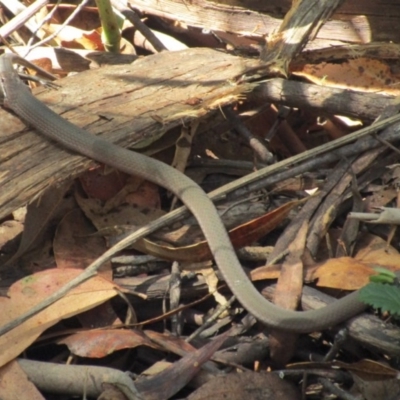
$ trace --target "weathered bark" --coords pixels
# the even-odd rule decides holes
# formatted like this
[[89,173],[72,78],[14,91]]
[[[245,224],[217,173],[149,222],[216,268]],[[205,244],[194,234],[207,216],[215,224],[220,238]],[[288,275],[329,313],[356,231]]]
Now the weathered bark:
[[372,93],[335,88],[275,78],[268,81],[255,89],[252,95],[256,99],[276,104],[280,104],[306,110],[312,110],[324,115],[343,115],[360,119],[371,122],[378,117],[384,108],[395,101],[395,97]]
[[[175,53],[164,53],[144,58],[130,65],[115,66],[84,72],[59,81],[61,87],[57,90],[40,89],[35,91],[36,96],[64,118],[94,134],[103,135],[108,139],[125,147],[141,148],[150,144],[170,129],[181,124],[186,120],[203,117],[215,109],[236,100],[243,91],[249,90],[248,84],[237,86],[230,84],[229,80],[242,73],[242,71],[257,64],[257,60],[246,59],[207,49],[194,49]],[[72,155],[67,151],[43,138],[33,130],[29,129],[16,117],[4,110],[0,109],[1,130],[0,135],[0,182],[2,189],[0,193],[0,217],[4,217],[17,208],[39,196],[43,190],[52,185],[74,176],[88,168],[92,161],[77,155]]]
[[[232,85],[228,82],[246,69],[259,65],[257,60],[245,59],[209,49],[193,49],[176,53],[163,53],[145,58],[133,64],[107,67],[97,70],[84,72],[60,81],[61,88],[57,90],[39,89],[34,92],[39,98],[66,119],[92,133],[102,135],[121,146],[139,149],[149,145],[162,136],[171,128],[181,125],[184,120],[204,116],[220,106],[234,101],[251,87],[247,85],[238,86]],[[74,155],[52,143],[24,125],[19,119],[7,111],[0,109],[1,130],[0,135],[0,182],[2,189],[0,193],[0,218],[35,198],[48,187],[75,176],[89,167],[94,162],[78,155]],[[325,88],[277,79],[273,79],[259,86],[258,92],[263,101],[278,103],[370,119],[375,118],[393,99],[375,94],[359,94],[350,91]]]
[[[130,5],[148,14],[183,22],[189,26],[217,31],[230,32],[255,38],[271,34],[279,29],[283,18],[293,4],[292,0],[253,0],[249,1],[237,0],[212,1],[202,0],[132,0]],[[400,31],[392,28],[399,25],[400,17],[398,2],[394,0],[388,1],[378,0],[352,1],[346,0],[338,9],[327,23],[321,28],[316,37],[308,46],[321,48],[335,45],[353,43],[367,43],[371,41],[392,41],[396,43],[400,42]]]

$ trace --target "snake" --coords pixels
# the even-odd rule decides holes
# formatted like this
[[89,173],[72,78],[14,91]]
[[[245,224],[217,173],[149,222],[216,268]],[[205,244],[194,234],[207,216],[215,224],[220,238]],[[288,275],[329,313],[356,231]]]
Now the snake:
[[40,134],[64,148],[129,174],[138,176],[166,189],[179,198],[195,217],[206,239],[215,262],[224,280],[243,308],[268,327],[277,330],[298,333],[308,333],[330,328],[355,316],[366,309],[366,305],[359,298],[359,291],[355,291],[319,309],[304,311],[287,310],[276,305],[266,299],[256,288],[246,274],[241,265],[229,238],[227,231],[220,218],[214,204],[200,186],[184,174],[167,164],[142,154],[126,149],[98,136],[92,134],[64,119],[35,97],[22,81],[14,68],[14,64],[27,64],[21,57],[11,54],[3,54],[0,58],[0,85],[3,97],[3,106],[10,110],[26,124],[32,127]]

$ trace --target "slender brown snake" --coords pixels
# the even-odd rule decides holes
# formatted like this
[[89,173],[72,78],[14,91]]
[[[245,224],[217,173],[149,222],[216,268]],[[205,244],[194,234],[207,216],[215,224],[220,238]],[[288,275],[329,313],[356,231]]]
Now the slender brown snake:
[[64,147],[127,173],[140,176],[169,190],[185,204],[195,216],[206,238],[217,265],[227,284],[244,308],[262,322],[270,327],[286,331],[304,333],[319,330],[333,326],[361,312],[367,307],[359,300],[357,291],[323,308],[306,312],[286,310],[276,306],[267,300],[258,292],[244,272],[214,205],[202,189],[193,181],[170,166],[151,158],[115,145],[108,141],[90,134],[62,118],[33,96],[26,85],[20,79],[13,67],[13,63],[20,63],[20,57],[6,54],[0,57],[0,84],[4,97],[4,106],[12,111],[25,122],[36,129],[40,133]]

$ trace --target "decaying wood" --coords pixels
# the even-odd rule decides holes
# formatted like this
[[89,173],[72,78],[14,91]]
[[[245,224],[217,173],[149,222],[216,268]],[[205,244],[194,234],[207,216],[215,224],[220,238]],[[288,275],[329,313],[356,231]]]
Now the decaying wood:
[[[163,53],[145,58],[131,65],[119,65],[82,73],[60,80],[60,90],[38,89],[34,94],[66,119],[92,133],[101,135],[125,147],[142,148],[160,137],[171,128],[181,125],[184,120],[207,115],[220,106],[234,102],[238,97],[247,95],[249,85],[235,86],[230,80],[249,68],[259,65],[257,60],[240,58],[209,49],[193,49],[176,53]],[[78,174],[88,168],[93,162],[77,155],[72,155],[26,127],[19,119],[8,112],[0,108],[0,120],[2,124],[0,135],[1,156],[0,161],[0,180],[2,187],[0,195],[0,216],[4,216],[35,198],[48,187]],[[373,119],[392,99],[376,94],[355,94],[349,91],[336,90],[306,86],[297,83],[274,79],[258,86],[264,101],[273,101],[299,107],[311,105],[315,110],[334,102],[334,110],[338,113],[355,115],[365,107],[367,112],[358,116]],[[315,102],[316,91],[321,102]]]
[[304,51],[294,59],[290,67],[301,69],[306,64],[318,64],[323,62],[330,63],[335,63],[351,59],[360,58],[362,57],[367,58],[393,60],[397,61],[400,57],[400,46],[396,43],[369,43],[371,44],[353,45],[333,46],[318,50]]
[[[186,25],[198,28],[244,35],[248,37],[259,38],[263,35],[268,35],[278,30],[285,14],[294,3],[290,0],[253,0],[244,2],[249,9],[243,8],[244,1],[240,0],[219,1],[195,0],[135,0],[130,2],[132,6],[146,13],[175,21],[179,21]],[[400,23],[400,15],[397,1],[369,0],[364,2],[345,1],[333,16],[321,29],[314,40],[308,44],[309,48],[321,48],[335,45],[353,43],[366,43],[370,41],[392,41],[396,43],[400,41],[400,31],[392,28]]]
[[[204,117],[224,105],[232,103],[245,96],[255,87],[261,85],[247,83],[235,84],[235,79],[244,73],[260,67],[259,60],[238,57],[210,49],[190,49],[185,51],[173,53],[163,53],[141,59],[130,65],[116,65],[93,71],[87,71],[60,81],[61,88],[56,91],[44,89],[37,90],[35,94],[64,118],[94,134],[104,135],[108,139],[123,146],[141,149],[150,145],[170,129],[192,119]],[[32,130],[26,129],[21,121],[4,110],[0,110],[0,119],[4,125],[0,137],[0,145],[2,149],[0,164],[2,190],[0,196],[0,217],[7,215],[15,209],[39,196],[43,190],[85,170],[93,162],[79,156],[70,154],[56,145],[50,143]],[[283,102],[291,97],[291,89],[281,88]],[[277,96],[268,98],[268,92],[263,91],[264,100],[269,101],[275,100]],[[375,103],[374,116],[379,112],[380,104]],[[310,32],[306,32],[301,37],[304,43]],[[303,105],[300,97],[298,107]],[[338,103],[348,105],[348,99],[343,103]],[[266,67],[263,73],[268,75]],[[290,57],[296,55],[291,51]],[[387,103],[382,101],[383,108]],[[286,24],[291,21],[287,17]],[[290,105],[296,105],[289,100]]]
[[395,101],[395,96],[386,96],[381,94],[360,92],[356,91],[329,87],[287,80],[279,78],[274,78],[258,86],[253,92],[252,96],[257,99],[276,104],[280,104],[292,107],[315,111],[320,114],[331,115],[343,115],[371,122],[380,115],[384,108]]
[[[238,86],[230,83],[231,79],[241,74],[243,70],[258,64],[257,60],[246,59],[207,49],[192,49],[175,53],[164,53],[144,58],[133,64],[108,67],[94,71],[87,71],[59,81],[60,86],[59,90],[42,89],[35,91],[35,95],[64,118],[94,134],[103,135],[108,139],[125,147],[130,146],[141,148],[150,144],[170,129],[194,118],[200,118],[224,105],[235,101],[253,86],[247,84]],[[93,162],[76,155],[71,154],[29,129],[16,117],[4,110],[0,110],[0,121],[2,121],[2,130],[0,134],[1,157],[0,162],[0,180],[2,188],[0,196],[0,213],[2,217],[35,198],[48,187],[76,175],[89,167]]]

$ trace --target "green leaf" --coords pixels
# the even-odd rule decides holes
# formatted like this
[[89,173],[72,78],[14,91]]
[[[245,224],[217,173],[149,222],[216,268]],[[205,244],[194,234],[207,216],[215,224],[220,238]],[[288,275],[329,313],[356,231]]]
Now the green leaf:
[[383,311],[388,311],[392,315],[396,316],[400,316],[400,287],[395,285],[391,285],[379,283],[370,283],[364,287],[360,291],[360,300],[373,307],[373,308],[380,309]]
[[380,275],[371,275],[369,278],[370,282],[386,284],[392,284],[394,283],[395,275],[393,278],[392,276],[379,274]]
[[394,283],[394,282],[396,278],[396,274],[392,271],[382,267],[375,267],[374,270],[379,274],[370,276],[370,280],[371,282],[384,283]]
[[393,277],[393,278],[396,277],[396,274],[392,271],[386,268],[382,267],[374,267],[374,269],[377,273]]

